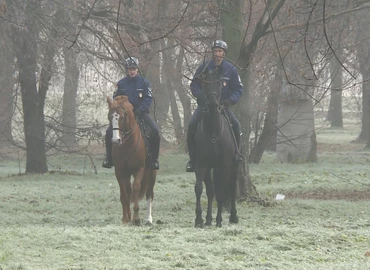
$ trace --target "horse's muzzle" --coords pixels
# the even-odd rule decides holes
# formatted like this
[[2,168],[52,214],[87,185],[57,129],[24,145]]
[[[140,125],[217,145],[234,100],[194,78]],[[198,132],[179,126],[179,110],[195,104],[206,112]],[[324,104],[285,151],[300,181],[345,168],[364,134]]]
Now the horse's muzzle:
[[121,138],[113,138],[112,141],[114,144],[121,144],[122,142]]

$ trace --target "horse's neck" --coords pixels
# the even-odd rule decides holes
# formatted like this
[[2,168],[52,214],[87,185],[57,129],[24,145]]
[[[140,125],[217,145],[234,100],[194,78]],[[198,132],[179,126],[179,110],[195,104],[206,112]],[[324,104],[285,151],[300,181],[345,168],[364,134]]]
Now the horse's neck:
[[129,136],[128,141],[132,141],[136,140],[139,135],[140,135],[140,131],[139,124],[135,121],[135,117],[132,115],[127,115],[128,119],[128,120],[126,124],[124,127],[124,133],[130,134],[127,136]]
[[217,107],[210,107],[208,112],[204,114],[203,123],[205,131],[210,134],[214,136],[215,136],[221,133],[222,131],[223,126],[222,125],[222,115],[220,111],[219,111]]

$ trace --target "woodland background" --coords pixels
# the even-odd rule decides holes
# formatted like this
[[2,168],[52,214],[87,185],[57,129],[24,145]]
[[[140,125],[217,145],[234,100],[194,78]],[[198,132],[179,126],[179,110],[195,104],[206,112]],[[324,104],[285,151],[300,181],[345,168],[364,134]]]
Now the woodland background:
[[154,93],[153,115],[161,129],[161,148],[173,148],[186,151],[186,128],[196,102],[189,92],[189,84],[197,66],[210,57],[210,49],[213,39],[223,39],[229,44],[227,59],[236,65],[245,87],[242,99],[233,109],[239,117],[243,131],[243,151],[249,163],[259,163],[265,150],[276,151],[282,162],[317,162],[316,132],[325,127],[344,128],[344,120],[361,127],[357,140],[370,147],[369,121],[370,33],[370,1],[358,0],[302,0],[198,1],[140,0],[136,1],[72,0],[65,1],[49,0],[0,0],[0,19],[0,91],[1,95],[0,118],[0,140],[3,156],[21,151],[26,157],[25,173],[43,173],[48,171],[47,159],[49,155],[92,152],[87,146],[101,144],[107,123],[105,97],[112,94],[116,83],[124,74],[123,60],[131,55],[140,59],[140,71],[151,83]]

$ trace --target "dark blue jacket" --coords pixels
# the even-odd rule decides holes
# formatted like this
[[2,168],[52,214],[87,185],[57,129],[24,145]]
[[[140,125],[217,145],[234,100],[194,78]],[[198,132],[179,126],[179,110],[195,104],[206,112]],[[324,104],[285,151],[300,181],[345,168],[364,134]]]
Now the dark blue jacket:
[[120,80],[117,84],[117,89],[114,95],[114,97],[121,95],[127,95],[129,100],[132,105],[133,105],[134,109],[138,109],[143,112],[148,112],[152,102],[152,91],[148,80],[139,75],[133,78],[128,76]]
[[[233,105],[238,102],[243,92],[243,85],[236,69],[232,64],[224,59],[221,64],[219,68],[219,74],[222,80],[222,85],[221,100],[229,99]],[[201,73],[207,68],[211,70],[216,68],[213,58],[211,61],[205,62],[199,66],[190,85],[190,89],[192,93],[197,99],[198,105],[203,105],[204,101],[201,96],[202,90],[202,82],[200,78]]]

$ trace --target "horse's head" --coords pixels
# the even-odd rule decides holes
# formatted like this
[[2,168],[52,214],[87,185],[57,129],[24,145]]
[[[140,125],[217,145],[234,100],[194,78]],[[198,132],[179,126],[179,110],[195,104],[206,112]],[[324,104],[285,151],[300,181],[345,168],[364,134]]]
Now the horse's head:
[[202,90],[208,106],[211,106],[218,107],[221,94],[222,86],[222,82],[218,74],[217,70],[212,70],[206,69],[203,73],[201,77],[202,83]]
[[110,97],[107,97],[107,102],[109,106],[108,118],[113,129],[113,135],[112,139],[113,143],[121,144],[124,140],[126,136],[131,134],[132,128],[136,123],[133,111],[133,107],[129,101],[127,96],[119,96],[112,100]]

